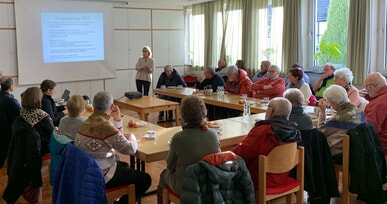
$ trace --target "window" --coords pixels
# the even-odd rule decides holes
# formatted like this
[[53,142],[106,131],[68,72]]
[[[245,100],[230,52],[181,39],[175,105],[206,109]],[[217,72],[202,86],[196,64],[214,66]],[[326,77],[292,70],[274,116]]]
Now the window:
[[[314,45],[315,61],[314,66],[322,65],[326,63],[330,63],[334,64],[339,67],[346,65],[347,47],[348,22],[349,6],[349,0],[315,0],[314,17]],[[335,55],[334,50],[341,49],[341,55],[337,57],[333,56]]]

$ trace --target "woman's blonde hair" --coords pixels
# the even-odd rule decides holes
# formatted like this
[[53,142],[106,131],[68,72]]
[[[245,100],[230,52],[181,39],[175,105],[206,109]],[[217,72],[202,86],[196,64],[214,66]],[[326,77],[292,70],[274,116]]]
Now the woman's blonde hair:
[[86,103],[82,96],[78,95],[72,95],[69,99],[67,103],[67,108],[69,115],[69,116],[73,117],[77,117],[83,112],[86,107]]
[[206,122],[207,109],[206,108],[205,104],[202,99],[195,95],[190,95],[183,98],[180,106],[181,116],[184,123],[191,124],[200,124]]

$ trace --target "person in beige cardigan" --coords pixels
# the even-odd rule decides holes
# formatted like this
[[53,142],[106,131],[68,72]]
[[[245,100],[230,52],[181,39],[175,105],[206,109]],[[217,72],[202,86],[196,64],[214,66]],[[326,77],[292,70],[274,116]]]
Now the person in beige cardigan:
[[136,79],[136,83],[137,91],[141,93],[146,96],[149,95],[149,91],[151,82],[152,80],[152,76],[151,76],[154,70],[155,66],[154,61],[152,57],[152,52],[151,50],[148,46],[144,46],[142,50],[143,55],[142,56],[142,57],[138,59],[138,61],[136,65],[136,72],[137,70]]

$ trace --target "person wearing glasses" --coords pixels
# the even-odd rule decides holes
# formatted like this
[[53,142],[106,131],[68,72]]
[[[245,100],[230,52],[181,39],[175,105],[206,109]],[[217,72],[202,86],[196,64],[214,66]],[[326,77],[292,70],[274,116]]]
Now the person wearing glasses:
[[151,49],[147,46],[144,46],[142,50],[142,57],[138,59],[138,61],[136,65],[136,72],[137,70],[136,79],[136,83],[137,91],[141,93],[146,96],[150,95],[149,94],[150,85],[152,80],[152,76],[151,76],[155,68],[155,64],[153,59],[152,57],[152,53]]
[[372,123],[375,125],[380,141],[385,153],[387,153],[387,102],[386,104],[387,98],[387,84],[386,79],[380,72],[375,72],[367,76],[365,80],[365,88],[368,93],[365,97],[369,102],[364,111],[366,116],[367,121]]
[[282,97],[283,93],[285,90],[285,81],[281,78],[279,77],[280,69],[277,65],[271,65],[268,69],[268,77],[261,80],[257,82],[252,85],[252,89],[254,93],[253,97],[258,98],[263,98],[267,97],[271,99],[275,97]]

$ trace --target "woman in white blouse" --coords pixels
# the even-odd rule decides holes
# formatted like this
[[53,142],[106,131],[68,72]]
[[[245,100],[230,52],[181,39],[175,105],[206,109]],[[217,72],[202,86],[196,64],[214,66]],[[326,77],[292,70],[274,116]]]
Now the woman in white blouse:
[[137,91],[147,96],[149,93],[150,85],[152,80],[152,76],[151,76],[154,70],[155,64],[154,66],[154,61],[152,57],[152,53],[151,49],[147,46],[144,46],[142,50],[142,56],[138,61],[136,65],[137,74],[136,75],[136,83]]
[[296,67],[295,68],[291,68],[288,73],[288,78],[290,79],[290,83],[287,85],[287,89],[290,88],[296,88],[300,90],[303,94],[304,98],[304,103],[305,105],[309,104],[309,98],[311,97],[312,93],[312,92],[309,85],[303,81],[303,72],[302,68]]

